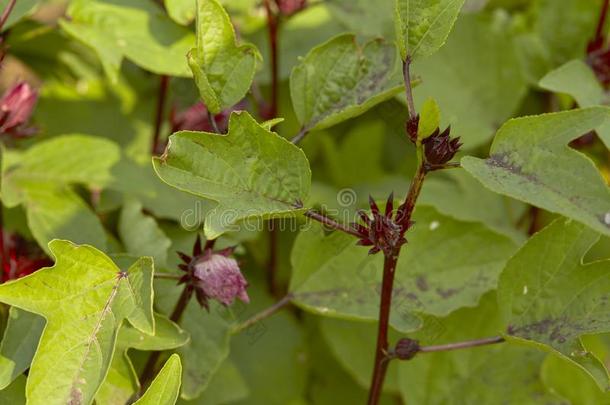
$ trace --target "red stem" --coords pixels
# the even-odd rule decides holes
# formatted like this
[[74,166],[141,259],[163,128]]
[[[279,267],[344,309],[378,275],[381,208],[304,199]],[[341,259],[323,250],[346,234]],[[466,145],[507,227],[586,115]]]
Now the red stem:
[[270,0],[265,0],[264,3],[267,16],[267,25],[269,37],[270,51],[271,84],[271,102],[269,115],[268,119],[276,117],[278,112],[279,80],[279,68],[278,45],[278,35],[279,21],[278,17],[273,11]]
[[163,122],[163,118],[165,109],[167,95],[169,83],[169,76],[165,75],[161,75],[160,78],[158,94],[157,103],[155,114],[154,128],[152,146],[152,154],[156,155],[162,152],[161,148],[160,137],[161,127]]
[[6,7],[4,9],[1,16],[0,17],[0,29],[1,31],[3,27],[11,13],[16,3],[16,0],[10,0]]
[[[270,53],[271,83],[271,102],[269,110],[264,118],[269,119],[277,117],[278,111],[279,83],[279,68],[278,45],[278,35],[279,21],[278,17],[272,8],[270,0],[265,0],[264,4],[267,16],[267,25],[269,37]],[[272,295],[277,295],[277,269],[278,261],[277,257],[278,251],[277,247],[278,239],[277,221],[272,219],[269,223],[269,258],[268,283],[269,289]]]
[[378,334],[375,355],[375,362],[368,401],[368,405],[374,405],[378,404],[389,362],[388,355],[388,332],[391,304],[393,285],[397,261],[398,260],[399,248],[393,254],[384,256],[384,266],[379,314]]
[[610,4],[610,0],[604,0],[604,2],[601,9],[597,27],[596,26],[595,40],[597,40],[603,37],[603,28],[604,28],[608,12],[608,9]]

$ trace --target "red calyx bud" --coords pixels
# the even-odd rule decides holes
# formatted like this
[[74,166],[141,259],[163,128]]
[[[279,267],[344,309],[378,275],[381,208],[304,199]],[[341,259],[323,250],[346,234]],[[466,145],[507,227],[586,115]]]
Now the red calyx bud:
[[28,136],[33,134],[32,128],[26,128],[25,125],[29,120],[38,98],[37,92],[31,88],[29,84],[25,82],[21,82],[7,90],[0,100],[0,134],[8,134],[13,137],[18,138]]
[[385,209],[385,213],[382,213],[374,200],[370,197],[370,203],[372,218],[362,211],[358,212],[363,224],[354,224],[353,227],[358,231],[360,238],[357,244],[363,246],[372,246],[368,254],[374,254],[383,251],[385,256],[392,255],[398,247],[407,242],[404,237],[404,233],[400,224],[395,217],[393,207],[393,192],[388,198]]
[[303,9],[307,6],[307,0],[275,0],[277,6],[281,14],[285,16],[290,16]]
[[395,347],[394,352],[397,358],[401,360],[409,360],[415,357],[420,350],[419,341],[407,338],[401,338],[397,343]]
[[418,129],[420,117],[421,116],[417,115],[413,117],[410,117],[406,122],[406,131],[408,135],[410,140],[414,143],[418,142],[417,141],[418,135]]
[[450,127],[448,127],[440,134],[438,127],[434,133],[423,141],[426,160],[430,165],[442,165],[450,161],[455,155],[462,145],[459,137],[455,138],[450,138]]
[[[209,119],[209,113],[206,106],[202,102],[198,102],[187,109],[178,113],[172,110],[170,117],[170,121],[172,132],[176,132],[182,130],[195,131],[214,132],[214,128],[211,125]],[[228,122],[231,112],[244,109],[246,104],[243,101],[230,108],[225,110],[213,117],[219,130],[224,134],[228,128]]]

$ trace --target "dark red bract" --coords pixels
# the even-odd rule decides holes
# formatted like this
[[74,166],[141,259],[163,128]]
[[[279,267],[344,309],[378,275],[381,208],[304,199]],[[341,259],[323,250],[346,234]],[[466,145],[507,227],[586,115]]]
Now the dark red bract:
[[450,138],[450,127],[447,127],[441,134],[438,128],[430,136],[423,140],[424,152],[427,163],[434,165],[442,165],[450,161],[455,155],[462,145],[459,137],[455,138]]
[[307,6],[307,0],[275,0],[276,3],[281,13],[286,16],[290,16],[303,9]]
[[353,224],[354,227],[360,235],[360,239],[357,244],[363,246],[374,246],[369,250],[369,254],[374,254],[383,251],[385,255],[391,255],[399,247],[408,241],[403,237],[407,227],[402,227],[399,218],[395,218],[393,210],[393,192],[388,198],[385,209],[385,213],[382,214],[375,202],[370,196],[369,201],[372,217],[368,215],[363,211],[359,211],[359,215],[364,225],[360,224]]

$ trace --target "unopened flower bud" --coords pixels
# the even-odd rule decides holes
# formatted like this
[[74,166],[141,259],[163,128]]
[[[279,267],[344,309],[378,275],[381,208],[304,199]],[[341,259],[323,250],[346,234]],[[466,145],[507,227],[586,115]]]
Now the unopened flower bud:
[[426,160],[429,164],[436,165],[442,165],[450,161],[455,155],[461,146],[460,139],[459,137],[455,138],[450,138],[450,126],[441,133],[437,130],[423,141]]
[[307,0],[276,0],[276,3],[281,13],[286,16],[290,16],[303,9],[307,6]]
[[402,360],[409,360],[413,358],[420,350],[419,341],[407,338],[401,338],[397,343],[395,347],[394,354],[395,352],[396,357]]
[[193,274],[196,281],[196,288],[201,289],[206,296],[217,300],[225,305],[231,305],[236,297],[248,304],[249,300],[246,290],[248,283],[242,275],[236,260],[222,254],[212,253],[201,258],[201,260],[194,264],[194,270]]
[[410,140],[414,143],[416,143],[418,136],[419,121],[420,119],[419,115],[409,118],[406,122],[406,131],[408,135]]
[[25,82],[21,82],[6,91],[0,100],[0,133],[21,136],[27,135],[30,131],[24,130],[24,126],[29,120],[37,100],[38,96],[37,92],[31,88],[29,84]]

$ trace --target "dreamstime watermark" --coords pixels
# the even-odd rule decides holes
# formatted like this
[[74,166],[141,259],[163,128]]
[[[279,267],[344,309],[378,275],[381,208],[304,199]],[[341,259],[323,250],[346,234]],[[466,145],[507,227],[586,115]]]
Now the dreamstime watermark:
[[[236,209],[227,209],[220,212],[213,212],[219,208],[210,208],[209,203],[201,201],[196,201],[194,207],[183,212],[180,218],[180,223],[183,228],[190,231],[197,231],[202,225],[206,217],[213,218],[215,228],[225,230],[229,232],[257,232],[272,229],[289,232],[298,232],[310,229],[314,221],[303,215],[303,211],[296,208],[279,213],[280,218],[271,221],[261,215],[261,210],[256,208]],[[349,224],[357,221],[356,209],[358,205],[358,195],[353,189],[345,188],[337,193],[336,198],[337,206],[333,207],[322,205],[316,206],[315,211],[322,213],[340,223]]]

